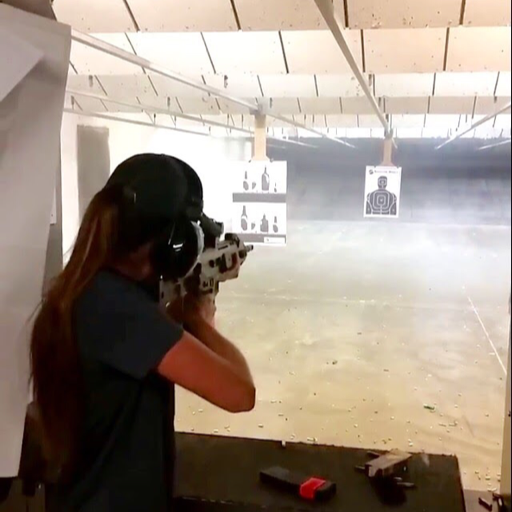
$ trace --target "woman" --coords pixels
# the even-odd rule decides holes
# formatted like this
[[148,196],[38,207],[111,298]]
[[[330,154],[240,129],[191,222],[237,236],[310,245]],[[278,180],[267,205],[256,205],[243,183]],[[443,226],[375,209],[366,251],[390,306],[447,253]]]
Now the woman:
[[255,405],[255,389],[247,363],[238,349],[213,328],[214,309],[209,302],[201,303],[188,299],[181,313],[186,330],[159,306],[156,288],[161,276],[171,279],[183,277],[196,261],[201,249],[201,239],[197,227],[202,217],[202,186],[195,172],[183,162],[167,156],[146,154],[132,157],[117,168],[104,189],[93,198],[86,212],[69,262],[50,288],[35,319],[31,342],[31,358],[34,395],[41,419],[45,449],[50,461],[59,468],[59,481],[54,494],[54,508],[67,512],[162,512],[170,510],[174,455],[174,384],[178,384],[219,407],[231,412],[250,411]]

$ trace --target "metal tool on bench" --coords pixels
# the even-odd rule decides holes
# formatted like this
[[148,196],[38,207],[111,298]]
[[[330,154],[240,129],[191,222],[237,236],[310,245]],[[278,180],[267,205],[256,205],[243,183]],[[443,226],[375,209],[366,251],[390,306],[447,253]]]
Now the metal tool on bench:
[[309,476],[293,472],[280,467],[274,467],[260,472],[260,479],[262,483],[269,485],[279,490],[293,494],[307,501],[326,501],[332,498],[336,493],[336,484],[321,478]]

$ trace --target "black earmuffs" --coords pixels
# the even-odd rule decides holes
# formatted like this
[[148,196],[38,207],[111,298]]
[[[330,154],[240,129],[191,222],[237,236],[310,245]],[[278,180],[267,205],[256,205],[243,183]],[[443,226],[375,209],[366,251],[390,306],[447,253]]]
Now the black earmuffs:
[[151,253],[153,267],[163,281],[176,281],[187,276],[197,263],[198,259],[204,248],[204,236],[201,228],[198,223],[191,221],[186,218],[178,220],[166,229],[156,240]]

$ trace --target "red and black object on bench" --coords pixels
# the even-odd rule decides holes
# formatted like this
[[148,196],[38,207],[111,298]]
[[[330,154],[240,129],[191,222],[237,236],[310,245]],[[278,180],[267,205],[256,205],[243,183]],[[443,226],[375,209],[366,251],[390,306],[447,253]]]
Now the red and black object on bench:
[[326,501],[332,498],[336,493],[336,484],[321,478],[307,476],[279,467],[274,467],[260,472],[260,479],[262,483],[269,485],[284,492],[288,492],[308,501]]

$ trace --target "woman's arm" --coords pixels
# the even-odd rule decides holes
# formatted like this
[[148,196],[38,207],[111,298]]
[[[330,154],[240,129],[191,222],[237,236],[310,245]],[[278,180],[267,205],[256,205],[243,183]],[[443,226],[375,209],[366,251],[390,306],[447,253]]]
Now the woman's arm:
[[158,373],[164,377],[199,396],[211,403],[225,410],[233,413],[250,411],[255,407],[255,388],[249,373],[241,370],[229,360],[217,354],[186,331],[181,339],[164,357],[158,366]]
[[241,351],[221,334],[209,323],[205,320],[201,319],[197,319],[193,326],[190,328],[190,332],[207,347],[217,355],[231,364],[234,369],[244,381],[249,382],[253,385],[253,379],[247,362]]
[[253,409],[255,402],[255,388],[249,368],[243,355],[236,347],[211,326],[214,312],[197,305],[187,308],[186,323],[192,334],[186,331],[181,339],[164,357],[158,367],[158,372],[167,379],[200,396],[211,403],[230,412],[245,412]]

